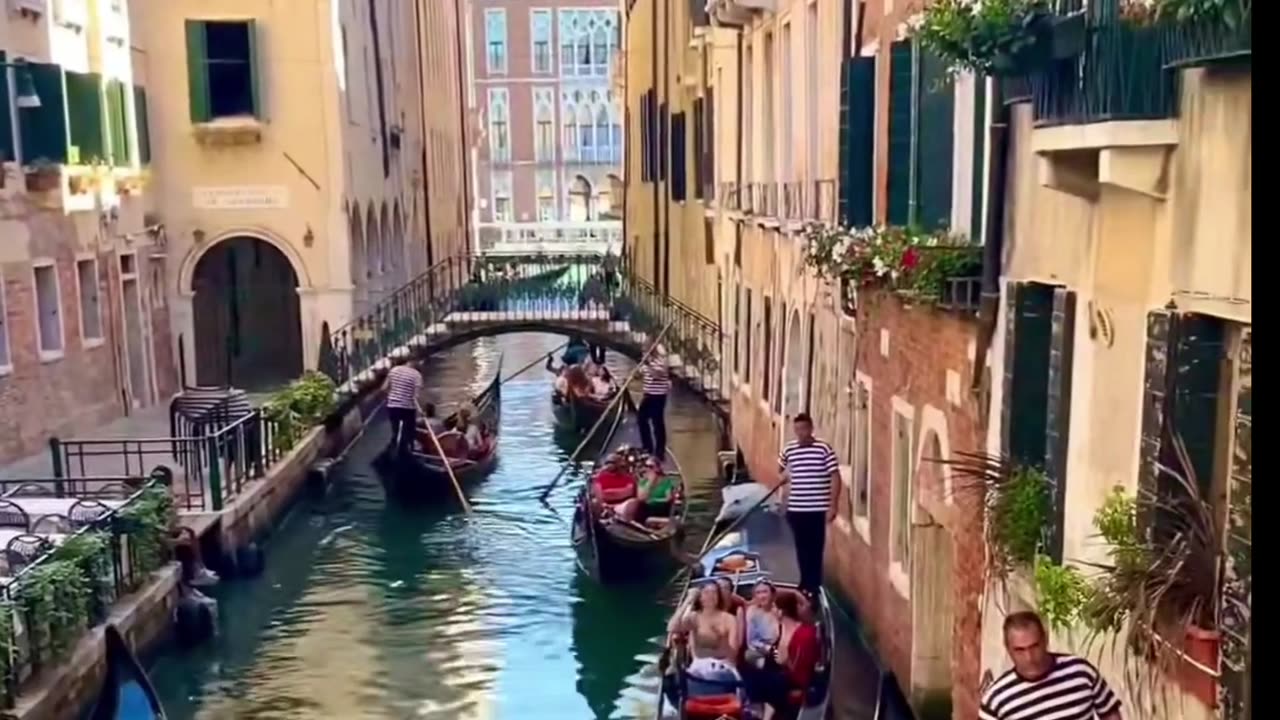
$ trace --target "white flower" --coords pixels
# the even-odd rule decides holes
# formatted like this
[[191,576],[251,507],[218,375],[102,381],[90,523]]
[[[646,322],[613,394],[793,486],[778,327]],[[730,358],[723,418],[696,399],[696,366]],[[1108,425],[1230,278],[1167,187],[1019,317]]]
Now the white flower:
[[873,259],[873,268],[874,272],[877,277],[883,277],[889,272],[889,268],[885,262],[878,256]]

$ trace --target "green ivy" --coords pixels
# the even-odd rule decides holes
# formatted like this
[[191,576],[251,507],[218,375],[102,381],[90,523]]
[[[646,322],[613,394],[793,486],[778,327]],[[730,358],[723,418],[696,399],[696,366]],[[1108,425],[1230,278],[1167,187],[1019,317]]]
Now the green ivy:
[[146,575],[168,562],[170,536],[176,520],[172,498],[167,487],[151,487],[119,514],[121,529],[127,534],[135,552],[134,580],[140,583]]
[[1088,602],[1092,592],[1090,584],[1082,574],[1073,566],[1055,564],[1051,559],[1043,555],[1036,555],[1034,567],[1034,581],[1037,597],[1037,608],[1041,616],[1055,629],[1066,629],[1072,627],[1080,617],[1081,610]]
[[1022,57],[1037,43],[1036,25],[1050,10],[1048,0],[984,0],[978,3],[971,0],[936,0],[925,8],[915,35],[924,46],[943,59],[953,73],[969,71],[977,75],[992,75],[1011,70],[1021,64]]
[[68,561],[79,567],[88,582],[91,615],[95,621],[105,616],[106,610],[114,598],[113,570],[111,561],[109,536],[103,532],[95,531],[74,535],[54,551],[54,558]]

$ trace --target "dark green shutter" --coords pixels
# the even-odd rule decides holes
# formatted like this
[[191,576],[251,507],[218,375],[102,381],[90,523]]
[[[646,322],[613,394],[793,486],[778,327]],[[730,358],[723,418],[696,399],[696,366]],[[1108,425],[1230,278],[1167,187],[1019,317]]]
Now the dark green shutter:
[[672,200],[683,203],[687,198],[687,189],[686,116],[684,112],[671,114],[670,143],[670,155],[671,175],[669,190]]
[[5,102],[0,111],[0,162],[11,161],[15,156],[12,139],[12,126],[10,113],[8,81],[8,73],[3,64],[6,60],[6,53],[0,50],[0,98],[4,98]]
[[870,226],[874,223],[873,189],[874,185],[876,79],[875,75],[876,59],[872,57],[857,57],[849,62],[849,94],[848,127],[849,142],[842,155],[842,164],[848,168],[842,179],[842,195],[846,200],[846,224],[858,227]]
[[[259,67],[256,36],[256,25],[254,20],[250,19],[245,22],[249,49],[249,68],[251,84],[253,111],[255,117],[262,120],[266,119],[265,109],[261,97],[261,82],[259,74]],[[375,36],[375,44],[378,38]]]
[[207,122],[211,119],[208,80],[208,60],[206,42],[206,23],[195,20],[187,20],[185,24],[187,59],[189,107],[190,118],[193,123]]
[[911,196],[912,100],[914,92],[913,51],[911,40],[893,42],[890,51],[890,67],[887,210],[887,223],[895,225],[908,225],[911,220]]
[[1173,427],[1184,443],[1203,497],[1210,497],[1216,463],[1216,435],[1220,410],[1220,387],[1222,372],[1222,361],[1226,354],[1225,325],[1221,319],[1203,315],[1189,314],[1180,316],[1176,327],[1174,404]]
[[59,164],[67,162],[68,136],[66,95],[62,68],[58,64],[30,63],[26,67],[31,73],[34,88],[42,104],[37,108],[20,108],[19,112],[24,164],[34,164],[40,162]]
[[81,73],[66,71],[66,103],[69,126],[69,138],[68,163],[78,165],[105,163],[108,158],[105,125],[102,76],[97,73]]
[[107,82],[106,91],[106,106],[110,145],[110,153],[112,164],[116,167],[129,167],[132,162],[132,155],[129,143],[127,102],[124,83],[113,79]]
[[851,147],[852,143],[850,119],[850,106],[852,75],[851,70],[853,59],[847,59],[842,62],[840,78],[838,149],[838,178],[839,184],[838,213],[841,224],[848,226],[853,224],[850,217],[850,197],[852,190],[851,172],[853,167]]
[[137,130],[139,157],[140,162],[144,167],[151,163],[151,152],[149,126],[149,118],[147,106],[147,98],[145,88],[138,86],[133,87],[135,115]]
[[931,230],[948,227],[951,223],[953,177],[954,105],[954,86],[949,77],[946,64],[931,52],[922,50],[920,55],[919,112],[917,125],[918,135],[916,178],[919,205],[915,222],[925,229]]
[[1068,474],[1069,445],[1076,308],[1076,293],[1062,287],[1054,288],[1048,380],[1048,398],[1046,416],[1046,475],[1054,484],[1052,515],[1046,551],[1055,562],[1062,563],[1066,496],[1065,490]]
[[1035,283],[1010,283],[1006,291],[1007,304],[1003,422],[1006,454],[1020,465],[1044,468],[1047,454],[1047,428],[1049,393],[1049,369],[1051,348],[1054,295],[1054,287]]

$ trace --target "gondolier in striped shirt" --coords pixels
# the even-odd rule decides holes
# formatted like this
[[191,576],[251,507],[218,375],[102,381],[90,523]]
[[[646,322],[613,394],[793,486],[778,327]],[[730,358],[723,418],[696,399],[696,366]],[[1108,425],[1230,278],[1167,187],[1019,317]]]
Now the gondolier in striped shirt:
[[639,427],[643,449],[661,463],[665,463],[666,449],[665,406],[671,387],[670,373],[665,350],[661,345],[655,345],[652,349],[640,370],[643,381],[643,397],[638,410]]
[[396,445],[398,451],[403,454],[411,450],[416,428],[417,398],[423,386],[423,379],[421,373],[409,364],[407,355],[392,358],[393,365],[386,378],[386,406],[391,425],[392,437],[391,442]]
[[790,484],[787,493],[787,518],[793,534],[800,575],[800,588],[811,595],[816,595],[821,588],[827,523],[835,519],[842,484],[838,476],[838,461],[830,445],[814,436],[812,418],[806,413],[798,413],[793,420],[794,439],[783,448],[779,458],[780,472]]
[[1039,718],[1060,718],[1076,720],[1121,720],[1121,703],[1097,670],[1089,661],[1073,655],[1052,653],[1048,650],[1048,638],[1042,619],[1035,612],[1025,611],[1007,615],[1003,627],[1005,646],[1014,666],[989,685],[983,693],[979,710],[980,720],[1035,720]]

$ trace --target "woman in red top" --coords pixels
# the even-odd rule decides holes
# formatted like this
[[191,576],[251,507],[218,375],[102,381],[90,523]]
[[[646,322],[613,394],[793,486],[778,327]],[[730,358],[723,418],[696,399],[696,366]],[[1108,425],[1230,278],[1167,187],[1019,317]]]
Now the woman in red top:
[[820,645],[816,626],[807,620],[810,616],[808,600],[799,592],[778,593],[775,604],[780,614],[781,630],[776,652],[776,664],[768,665],[777,673],[765,697],[765,720],[771,720],[776,717],[795,718],[800,707],[792,702],[792,693],[797,690],[807,693],[812,682],[820,655]]

